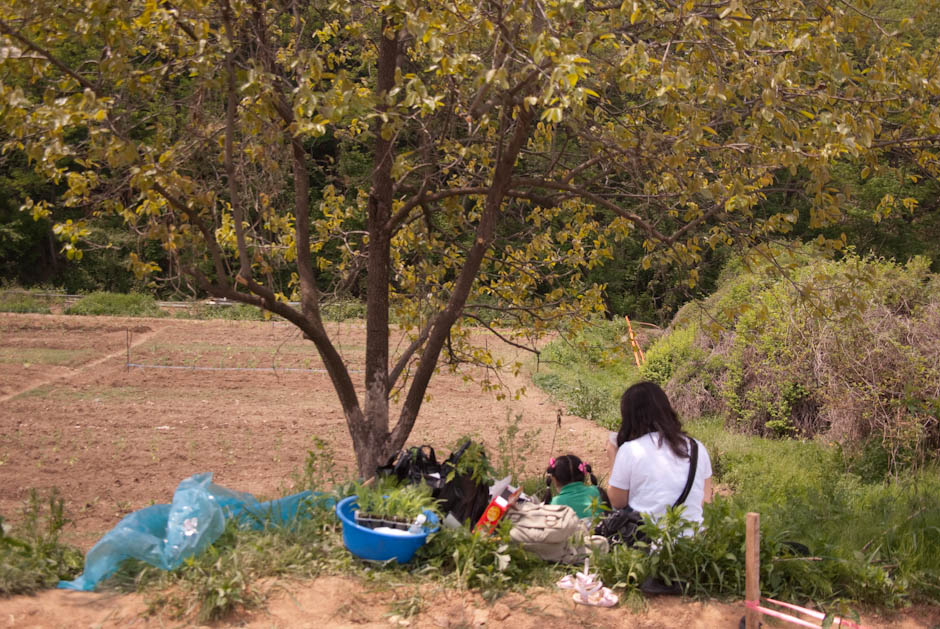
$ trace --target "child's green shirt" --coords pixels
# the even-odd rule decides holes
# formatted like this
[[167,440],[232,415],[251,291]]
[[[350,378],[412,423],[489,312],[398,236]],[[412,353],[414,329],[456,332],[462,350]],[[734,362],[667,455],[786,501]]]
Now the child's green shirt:
[[576,513],[579,518],[588,518],[596,515],[591,505],[596,505],[600,503],[600,495],[596,486],[588,485],[583,482],[572,482],[561,488],[560,493],[552,498],[551,504],[556,505],[560,504],[570,506]]

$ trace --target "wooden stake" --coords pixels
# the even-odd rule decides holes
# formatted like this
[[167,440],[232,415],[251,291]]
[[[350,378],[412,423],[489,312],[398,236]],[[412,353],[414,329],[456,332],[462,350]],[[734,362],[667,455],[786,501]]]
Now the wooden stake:
[[[751,512],[746,514],[746,540],[745,567],[746,571],[745,594],[746,602],[753,602],[759,605],[760,597],[760,517],[758,513]],[[745,629],[759,629],[760,611],[746,606],[745,615]]]
[[630,321],[629,316],[625,315],[625,319],[628,326],[629,337],[635,360],[637,367],[641,367],[645,361],[645,357],[638,342]]

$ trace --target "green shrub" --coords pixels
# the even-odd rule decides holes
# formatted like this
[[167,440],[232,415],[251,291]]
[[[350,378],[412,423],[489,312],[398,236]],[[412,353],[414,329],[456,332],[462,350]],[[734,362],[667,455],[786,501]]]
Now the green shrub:
[[[701,594],[720,595],[726,586],[711,582],[710,572],[693,564],[702,561],[702,553],[717,560],[722,544],[743,535],[743,513],[753,511],[761,514],[763,540],[774,542],[773,558],[784,552],[783,542],[795,541],[807,546],[819,562],[803,559],[771,560],[772,572],[761,578],[786,600],[814,600],[835,602],[843,599],[893,607],[911,601],[940,601],[940,579],[935,558],[940,556],[940,476],[935,466],[887,480],[875,470],[870,481],[861,478],[844,462],[851,457],[842,446],[815,441],[773,440],[726,431],[717,417],[689,424],[690,431],[705,444],[712,460],[714,480],[729,496],[706,506],[706,534],[702,539],[705,546],[715,545],[713,550],[692,547],[682,550],[690,555],[675,570],[701,572],[703,582],[695,584]],[[735,559],[721,570],[732,570],[737,552],[730,549]]]
[[465,526],[452,529],[444,528],[429,537],[428,543],[417,552],[417,561],[425,565],[427,570],[434,574],[441,575],[446,582],[451,580],[458,588],[479,590],[486,599],[493,599],[511,589],[525,589],[528,585],[550,583],[557,575],[552,565],[527,552],[520,546],[509,542],[509,522],[504,520],[493,534],[472,531]]
[[645,362],[639,371],[640,379],[652,381],[664,386],[675,374],[678,369],[690,361],[701,362],[704,357],[703,351],[693,345],[698,328],[694,324],[678,329],[662,337],[645,352]]
[[547,345],[542,351],[539,362],[556,363],[562,366],[577,364],[582,365],[586,363],[597,366],[611,366],[632,355],[625,321],[618,319],[610,321],[603,319],[596,319],[584,324],[571,335],[562,337]]
[[152,296],[135,293],[125,294],[101,292],[95,292],[84,297],[65,310],[66,314],[83,315],[100,315],[146,317],[160,317],[165,316]]

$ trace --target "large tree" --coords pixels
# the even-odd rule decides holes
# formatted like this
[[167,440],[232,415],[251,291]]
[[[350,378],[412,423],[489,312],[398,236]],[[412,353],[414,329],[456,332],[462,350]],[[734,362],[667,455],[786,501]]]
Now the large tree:
[[[695,265],[707,247],[759,242],[789,229],[799,217],[790,207],[763,217],[754,211],[768,193],[786,187],[806,198],[814,225],[837,221],[844,191],[832,188],[829,169],[836,160],[864,161],[876,170],[885,151],[907,151],[926,176],[938,176],[938,46],[908,47],[903,38],[918,22],[880,19],[869,0],[769,2],[765,0],[636,0],[617,3],[577,0],[29,0],[1,0],[0,10],[0,89],[6,150],[23,151],[41,173],[69,185],[61,204],[87,208],[87,221],[116,214],[144,238],[159,240],[169,255],[163,269],[141,255],[131,258],[135,271],[185,274],[209,294],[259,306],[295,324],[315,346],[336,388],[363,477],[406,442],[441,356],[499,367],[491,353],[469,346],[464,322],[479,322],[520,345],[558,321],[599,308],[601,287],[585,285],[584,272],[609,256],[613,240],[631,237],[643,242],[648,262],[687,266],[689,285],[695,282]],[[320,315],[325,293],[365,283],[367,337],[363,387],[358,390]],[[79,251],[85,222],[71,221],[57,226],[68,251]],[[395,352],[390,349],[390,312],[401,322],[410,342]],[[56,209],[38,200],[25,209],[43,217]],[[402,396],[397,420],[391,424],[390,399]]]

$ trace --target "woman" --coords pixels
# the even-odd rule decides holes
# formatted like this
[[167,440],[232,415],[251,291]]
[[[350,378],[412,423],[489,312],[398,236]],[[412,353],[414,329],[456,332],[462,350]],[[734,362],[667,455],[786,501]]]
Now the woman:
[[[618,433],[612,433],[607,452],[612,463],[608,494],[613,508],[621,508],[629,505],[639,512],[651,514],[655,520],[681,496],[688,478],[690,461],[690,437],[686,435],[664,391],[654,382],[640,382],[627,389],[621,399],[621,425]],[[683,517],[688,521],[702,522],[703,503],[710,500],[712,491],[710,456],[699,441],[697,467],[689,494],[684,503]]]

